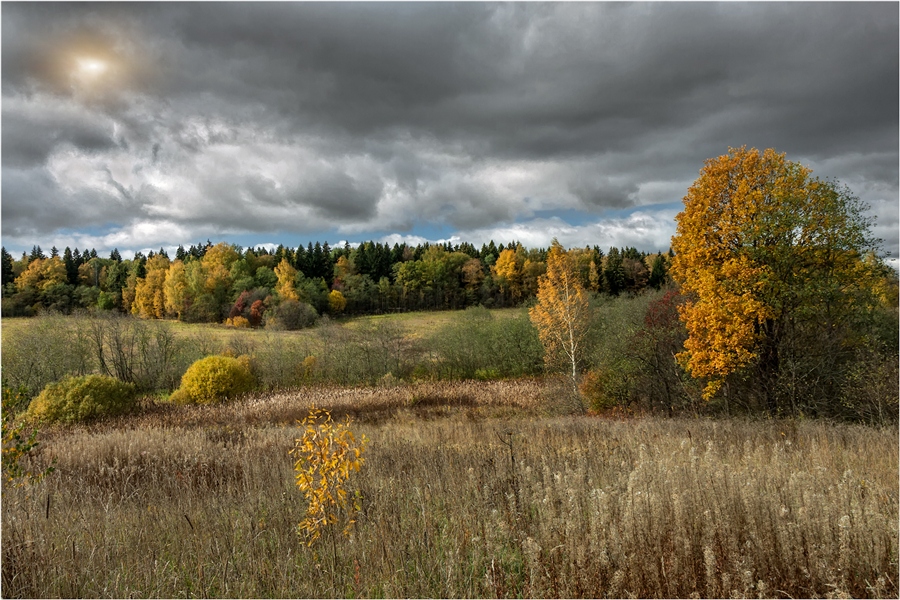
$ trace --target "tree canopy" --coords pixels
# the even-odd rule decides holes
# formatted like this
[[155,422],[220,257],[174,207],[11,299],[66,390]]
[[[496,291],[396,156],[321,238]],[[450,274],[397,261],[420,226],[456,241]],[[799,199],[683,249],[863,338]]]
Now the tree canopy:
[[[282,245],[273,251],[263,247],[246,249],[223,242],[207,242],[185,248],[181,245],[168,256],[164,248],[124,259],[117,249],[104,259],[96,251],[65,248],[59,257],[47,258],[37,244],[17,261],[7,252],[3,257],[3,310],[5,316],[32,315],[46,309],[67,312],[79,308],[115,310],[148,318],[175,318],[186,321],[223,321],[241,316],[254,326],[265,322],[264,314],[286,299],[311,305],[318,313],[355,315],[397,311],[459,309],[479,305],[491,308],[516,306],[536,298],[539,277],[548,269],[546,248],[526,248],[521,244],[483,244],[480,249],[469,243],[420,244],[415,246],[367,241],[352,247],[348,243],[333,248],[327,243],[314,242],[294,249]],[[638,293],[649,285],[647,273],[657,263],[657,276],[651,285],[663,285],[671,257],[640,252],[633,248],[610,248],[607,255],[595,245],[569,249],[579,283],[588,291],[613,294]],[[339,291],[345,302],[330,294]],[[255,314],[250,308],[258,302]]]

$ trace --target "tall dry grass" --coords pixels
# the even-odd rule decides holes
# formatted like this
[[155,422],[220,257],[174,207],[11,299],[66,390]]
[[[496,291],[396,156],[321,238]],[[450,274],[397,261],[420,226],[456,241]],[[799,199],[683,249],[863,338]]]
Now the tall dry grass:
[[[89,427],[52,430],[45,436],[41,460],[56,456],[57,471],[37,486],[3,490],[2,589],[3,597],[350,597],[749,597],[898,596],[898,430],[795,421],[611,420],[562,414],[540,381],[513,382],[444,384],[371,388],[321,388],[255,398],[220,407],[155,407],[140,415]],[[355,430],[370,438],[363,470],[350,480],[363,494],[364,504],[351,538],[328,534],[310,549],[294,533],[305,509],[294,486],[289,450],[298,431],[293,424],[313,403],[355,418]]]

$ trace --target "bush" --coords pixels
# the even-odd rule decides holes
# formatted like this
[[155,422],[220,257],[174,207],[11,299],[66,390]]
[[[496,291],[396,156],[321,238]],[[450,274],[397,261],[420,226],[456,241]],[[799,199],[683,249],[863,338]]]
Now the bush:
[[217,403],[250,391],[254,386],[254,378],[249,366],[249,359],[245,356],[234,358],[223,356],[209,356],[193,363],[182,377],[180,387],[169,397],[172,401],[181,404],[210,404]]
[[23,403],[27,406],[29,398],[22,390],[13,390],[3,385],[2,392],[2,413],[0,417],[2,421],[2,470],[4,482],[10,483],[18,487],[31,483],[35,483],[54,470],[52,466],[37,472],[32,472],[27,465],[28,459],[38,445],[37,439],[38,429],[33,429],[30,433],[26,432],[26,424],[24,420],[15,418],[22,410]]
[[312,375],[330,382],[351,385],[361,383],[375,383],[388,373],[401,378],[405,377],[411,369],[407,356],[415,354],[415,350],[405,339],[403,330],[390,320],[370,321],[354,329],[344,327],[332,321],[328,321],[326,316],[317,330],[320,346],[312,370],[301,365],[304,376]]
[[237,328],[250,328],[250,323],[248,319],[239,315],[237,316],[226,319],[225,325]]
[[539,374],[543,369],[543,349],[535,329],[524,311],[513,317],[496,318],[484,307],[472,307],[457,315],[434,335],[430,343],[437,355],[441,375],[450,379],[490,379]]
[[311,369],[302,368],[303,361],[310,356],[310,350],[306,341],[289,336],[266,333],[262,341],[253,352],[253,370],[257,377],[260,386],[267,389],[282,389],[301,385],[309,376]]
[[49,384],[30,404],[26,415],[28,419],[49,422],[74,423],[87,421],[107,416],[117,415],[128,411],[136,405],[136,390],[134,385],[122,382],[115,378],[101,375],[86,375],[88,376],[68,377],[56,383]]
[[272,310],[266,321],[266,327],[278,330],[296,330],[312,326],[318,318],[318,314],[315,308],[309,304],[292,299],[288,299],[281,302],[276,308]]
[[623,381],[608,370],[601,368],[597,368],[584,374],[579,385],[579,391],[591,410],[595,412],[603,412],[618,406],[627,405],[629,400],[627,387],[623,385]]

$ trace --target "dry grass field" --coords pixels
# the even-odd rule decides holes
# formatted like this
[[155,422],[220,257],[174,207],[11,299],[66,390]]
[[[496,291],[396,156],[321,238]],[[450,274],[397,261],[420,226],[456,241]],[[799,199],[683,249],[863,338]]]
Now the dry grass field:
[[[556,387],[548,381],[525,379],[484,383],[428,383],[375,387],[325,387],[259,396],[215,407],[146,406],[142,413],[89,426],[49,429],[43,434],[38,461],[56,460],[56,471],[39,484],[2,490],[2,595],[6,597],[898,597],[898,429],[802,421],[763,421],[638,418],[621,420],[569,415]],[[353,430],[369,438],[362,470],[351,477],[350,486],[362,494],[362,508],[350,537],[329,531],[310,549],[295,532],[306,507],[294,484],[290,450],[299,431],[295,423],[314,404],[353,419]]]

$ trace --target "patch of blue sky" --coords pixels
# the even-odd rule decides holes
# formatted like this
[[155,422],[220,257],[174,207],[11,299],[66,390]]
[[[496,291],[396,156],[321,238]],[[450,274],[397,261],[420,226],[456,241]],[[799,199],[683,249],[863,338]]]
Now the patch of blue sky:
[[521,216],[513,222],[517,224],[526,223],[536,220],[551,219],[556,218],[570,225],[577,226],[592,223],[597,220],[597,215],[584,211],[576,209],[545,209],[533,211],[529,216]]
[[[679,211],[684,207],[682,201],[675,201],[671,202],[634,206],[618,209],[606,209],[599,214],[604,219],[625,219],[636,213],[648,214],[647,213]],[[599,219],[594,217],[595,221]]]

